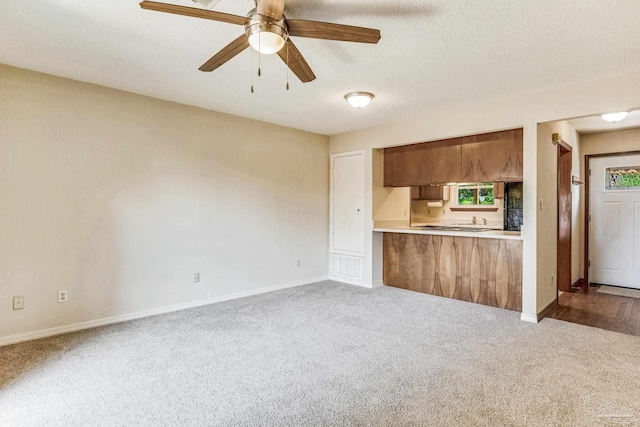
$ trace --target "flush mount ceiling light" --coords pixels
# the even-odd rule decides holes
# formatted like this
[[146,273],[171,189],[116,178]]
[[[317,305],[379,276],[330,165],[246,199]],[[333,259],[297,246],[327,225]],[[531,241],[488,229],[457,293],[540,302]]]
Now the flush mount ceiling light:
[[288,38],[287,27],[284,16],[279,20],[258,14],[255,8],[249,13],[250,20],[245,26],[245,30],[250,46],[259,53],[268,55],[276,53],[283,48]]
[[601,115],[601,118],[606,121],[612,123],[616,123],[624,119],[628,116],[629,112],[618,112],[614,113],[610,113]]
[[374,97],[373,93],[365,92],[351,92],[345,95],[346,100],[352,107],[360,109],[368,106]]

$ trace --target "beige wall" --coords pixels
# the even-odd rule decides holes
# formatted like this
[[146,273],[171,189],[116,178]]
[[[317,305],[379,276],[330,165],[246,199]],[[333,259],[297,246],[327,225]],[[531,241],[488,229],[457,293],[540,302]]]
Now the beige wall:
[[[0,65],[0,288],[0,337],[51,327],[319,278],[327,276],[329,163],[327,137]],[[18,312],[10,309],[13,295],[24,295],[26,308]],[[69,290],[69,303],[57,304],[57,290]],[[201,283],[193,284],[193,273],[201,273]],[[295,260],[301,258],[302,266],[296,269]]]
[[[537,138],[537,124],[555,120],[591,115],[604,111],[636,110],[640,103],[640,72],[603,79],[560,87],[545,88],[493,98],[478,99],[436,108],[429,107],[428,94],[425,99],[425,108],[414,112],[398,122],[332,136],[330,147],[331,153],[336,153],[364,149],[367,162],[367,190],[366,198],[367,218],[373,220],[373,151],[380,148],[521,127],[524,128],[524,181],[523,270],[523,320],[535,321],[538,309],[537,290],[539,286],[549,286],[546,277],[537,277],[538,258],[543,258],[542,262],[553,257],[551,253],[537,250],[537,207],[538,191],[537,178],[538,174],[557,173],[549,165],[538,161]],[[365,265],[374,281],[381,276],[381,240],[378,234],[370,232],[366,237]],[[372,220],[368,226],[371,232],[374,224]]]
[[[566,121],[559,121],[540,124],[537,129],[539,173],[537,179],[538,192],[537,241],[537,256],[538,260],[537,273],[539,280],[539,285],[537,291],[537,308],[539,312],[556,299],[557,294],[557,191],[557,147],[552,141],[552,133],[559,133],[564,141],[572,147],[572,175],[579,176],[581,172],[580,163],[581,140],[577,131]],[[572,272],[571,279],[573,283],[582,277],[580,267],[580,233],[582,228],[581,191],[579,186],[572,185],[572,251],[571,256]]]
[[[584,177],[589,173],[585,168],[585,155],[613,153],[633,151],[640,151],[640,129],[630,129],[628,130],[616,131],[581,135],[581,152],[580,163],[581,177]],[[585,191],[585,187],[581,185],[581,209],[582,215],[581,222],[582,226],[580,230],[580,272],[582,278],[584,275],[584,254],[585,228],[584,213],[586,196]]]

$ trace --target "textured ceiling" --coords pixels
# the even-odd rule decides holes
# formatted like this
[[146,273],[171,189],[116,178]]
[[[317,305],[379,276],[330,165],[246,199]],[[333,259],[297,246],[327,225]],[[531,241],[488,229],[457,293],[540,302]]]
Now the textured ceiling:
[[621,130],[635,128],[640,128],[640,110],[635,110],[630,112],[626,119],[616,123],[610,123],[603,120],[599,115],[580,118],[569,120],[570,124],[581,134],[596,133]]
[[[285,91],[286,68],[277,56],[262,57],[263,76],[255,79],[256,93],[250,94],[251,67],[257,56],[249,49],[213,73],[200,73],[198,67],[243,31],[240,26],[140,10],[136,0],[42,0],[34,1],[0,1],[0,63],[8,64],[178,102],[326,134],[335,134],[401,119],[406,113],[419,109],[539,87],[589,80],[640,70],[640,1],[632,0],[289,0],[285,12],[289,18],[309,19],[379,28],[383,38],[378,46],[296,38],[296,44],[319,78],[304,86],[291,75],[291,91]],[[354,89],[375,92],[376,100],[365,110],[350,109],[342,95]],[[222,0],[214,10],[245,15],[253,5],[252,0]],[[192,5],[190,0],[170,0],[174,4]]]

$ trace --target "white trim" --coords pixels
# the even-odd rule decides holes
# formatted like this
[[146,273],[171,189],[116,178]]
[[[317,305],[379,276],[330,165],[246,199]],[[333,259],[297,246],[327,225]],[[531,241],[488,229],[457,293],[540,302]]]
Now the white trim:
[[123,322],[170,313],[213,304],[281,290],[310,284],[328,280],[328,276],[320,276],[302,280],[271,286],[215,297],[193,301],[131,313],[86,321],[29,332],[2,337],[0,337],[0,347],[26,341],[34,340],[57,335]]
[[354,285],[357,286],[371,289],[375,287],[370,283],[365,282],[351,279],[339,276],[330,275],[329,280],[346,284]]
[[374,288],[379,288],[384,286],[384,282],[381,280],[380,280],[372,283],[371,287]]
[[537,315],[530,315],[525,313],[521,313],[521,321],[523,321],[531,323],[538,323],[538,320]]

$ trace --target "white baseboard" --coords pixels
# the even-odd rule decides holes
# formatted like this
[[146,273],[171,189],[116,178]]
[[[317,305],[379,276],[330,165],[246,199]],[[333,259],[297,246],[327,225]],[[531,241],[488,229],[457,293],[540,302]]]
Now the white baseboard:
[[379,288],[384,286],[384,282],[381,280],[379,281],[377,281],[373,282],[371,287],[374,288]]
[[97,319],[65,325],[29,332],[2,337],[0,337],[0,347],[27,341],[39,339],[62,334],[118,323],[189,309],[247,297],[314,283],[328,280],[328,276],[319,276],[313,278],[241,292],[178,304],[131,313]]
[[352,285],[358,286],[371,289],[371,288],[376,287],[369,283],[338,276],[329,275],[329,280]]
[[536,315],[530,315],[525,313],[521,313],[521,320],[526,322],[535,323],[537,324],[538,323],[538,319]]

